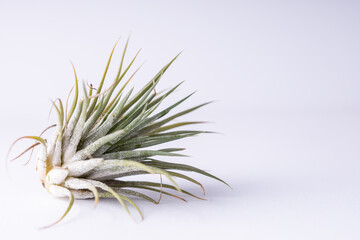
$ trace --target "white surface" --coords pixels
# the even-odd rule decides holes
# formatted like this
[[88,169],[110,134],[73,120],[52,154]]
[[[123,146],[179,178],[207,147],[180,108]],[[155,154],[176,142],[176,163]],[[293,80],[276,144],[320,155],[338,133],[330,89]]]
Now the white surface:
[[[180,159],[205,169],[229,182],[233,189],[229,189],[211,179],[199,176],[207,190],[207,202],[187,197],[188,203],[166,197],[156,206],[143,201],[137,201],[145,216],[144,222],[133,223],[116,201],[102,200],[94,211],[91,201],[78,201],[63,222],[48,230],[38,231],[38,227],[54,222],[66,207],[67,201],[49,196],[40,186],[32,164],[22,168],[23,159],[9,165],[12,181],[7,178],[1,166],[0,238],[61,239],[73,237],[91,239],[107,238],[158,239],[165,237],[175,239],[215,239],[226,236],[238,239],[359,239],[360,201],[360,152],[359,37],[359,5],[354,1],[270,1],[196,1],[150,1],[136,1],[38,2],[12,2],[0,1],[0,75],[2,90],[1,97],[0,152],[4,157],[11,142],[19,136],[37,134],[54,120],[46,121],[50,105],[47,98],[65,97],[73,82],[69,58],[74,62],[80,78],[95,83],[99,81],[110,49],[119,36],[123,36],[121,46],[128,33],[132,32],[128,58],[143,48],[137,64],[147,61],[132,83],[140,86],[178,52],[184,49],[183,54],[166,75],[161,86],[166,88],[186,79],[177,96],[182,96],[198,88],[198,93],[181,108],[216,98],[216,103],[193,114],[188,119],[213,121],[207,127],[224,135],[207,135],[174,144],[188,148],[187,153],[194,158]],[[199,189],[185,183],[184,188],[200,195]],[[114,74],[120,52],[119,48],[110,72]]]

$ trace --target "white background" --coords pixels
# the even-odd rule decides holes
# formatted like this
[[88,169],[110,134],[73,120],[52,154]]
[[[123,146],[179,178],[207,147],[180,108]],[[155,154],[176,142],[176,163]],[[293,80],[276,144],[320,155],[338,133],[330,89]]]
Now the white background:
[[[8,147],[18,136],[39,134],[41,130],[55,121],[55,117],[48,118],[50,99],[65,98],[73,83],[73,75],[69,59],[75,64],[80,79],[96,84],[100,81],[110,50],[118,38],[122,37],[110,69],[109,82],[115,74],[121,50],[127,36],[131,33],[128,60],[142,47],[141,53],[136,63],[137,67],[147,61],[131,83],[139,87],[147,81],[179,51],[184,50],[181,56],[164,77],[161,87],[166,88],[186,80],[175,96],[180,97],[195,90],[199,91],[181,109],[209,100],[218,101],[183,119],[204,120],[212,122],[202,128],[219,132],[223,135],[206,135],[176,142],[172,146],[187,147],[186,153],[194,157],[176,159],[203,168],[227,181],[233,189],[206,177],[195,175],[206,186],[208,202],[187,197],[188,203],[166,197],[158,205],[137,201],[145,217],[145,221],[134,223],[115,200],[101,200],[96,210],[92,209],[92,201],[76,201],[72,210],[62,222],[53,228],[41,231],[36,229],[57,220],[66,207],[67,201],[49,196],[41,187],[32,162],[23,168],[26,157],[10,164],[10,179],[5,173],[3,163],[0,174],[0,239],[129,239],[223,239],[360,239],[360,124],[360,67],[359,4],[355,1],[26,1],[4,1],[0,0],[0,79],[1,83],[0,108],[0,155],[5,157]],[[186,183],[181,184],[192,193],[201,194],[199,189]],[[32,142],[25,141],[14,148],[14,154]]]

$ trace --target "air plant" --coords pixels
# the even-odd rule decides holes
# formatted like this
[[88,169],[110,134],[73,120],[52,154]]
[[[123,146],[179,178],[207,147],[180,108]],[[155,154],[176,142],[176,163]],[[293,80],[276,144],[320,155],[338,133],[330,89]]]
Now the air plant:
[[[57,127],[50,142],[40,136],[24,136],[16,140],[9,149],[9,153],[15,143],[22,139],[32,139],[37,141],[13,160],[38,146],[40,147],[39,154],[36,160],[36,170],[44,187],[50,194],[60,197],[69,197],[69,203],[65,213],[54,223],[48,226],[52,226],[62,220],[70,210],[73,205],[75,199],[94,199],[96,205],[100,198],[116,198],[129,214],[128,204],[132,205],[143,218],[138,206],[128,197],[138,197],[154,203],[159,203],[145,194],[142,190],[151,191],[183,199],[167,190],[175,190],[194,197],[196,196],[179,187],[173,178],[181,178],[198,185],[204,190],[203,186],[196,180],[178,171],[195,172],[210,177],[227,184],[222,180],[198,168],[189,165],[157,160],[155,156],[164,156],[169,157],[186,156],[178,153],[185,148],[177,148],[149,149],[158,145],[180,139],[195,136],[207,131],[179,130],[175,128],[202,123],[193,121],[170,123],[174,120],[210,103],[207,102],[169,116],[169,112],[189,98],[192,94],[185,97],[155,113],[164,99],[174,92],[181,83],[168,90],[161,93],[156,93],[155,88],[166,71],[179,55],[175,57],[158,72],[141,90],[134,94],[132,88],[127,92],[123,91],[138,69],[118,88],[127,75],[138,54],[132,59],[128,66],[123,68],[123,64],[128,42],[126,42],[117,74],[113,82],[107,89],[103,90],[104,83],[116,44],[111,51],[102,79],[94,94],[92,86],[89,90],[83,83],[84,96],[79,100],[79,84],[74,66],[75,83],[74,98],[68,111],[68,102],[71,91],[66,102],[65,109],[61,99],[52,102],[52,106],[56,111],[58,119],[57,124],[49,127],[45,131],[52,127]],[[142,180],[130,181],[123,177],[144,174],[158,174],[169,179],[172,185]]]

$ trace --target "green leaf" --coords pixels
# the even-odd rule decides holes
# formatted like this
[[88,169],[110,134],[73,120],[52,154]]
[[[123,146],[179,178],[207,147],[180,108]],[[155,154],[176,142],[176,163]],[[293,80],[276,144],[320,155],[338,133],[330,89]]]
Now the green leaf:
[[230,187],[231,186],[221,179],[200,169],[189,165],[183,164],[171,163],[157,160],[151,159],[150,160],[152,161],[148,162],[143,162],[143,164],[150,166],[156,167],[164,169],[173,169],[186,171],[190,171],[194,172],[210,177],[219,181]]
[[180,52],[178,55],[174,57],[171,61],[160,70],[155,77],[151,80],[135,95],[125,107],[124,106],[123,112],[125,112],[139,100],[154,84],[156,85],[162,76],[170,66],[176,59],[180,54]]
[[113,160],[108,160],[104,161],[103,165],[113,165],[114,167],[119,166],[125,166],[138,168],[140,170],[146,171],[152,174],[156,174],[155,173],[164,175],[165,176],[172,182],[175,187],[175,189],[181,192],[181,190],[177,184],[172,178],[170,174],[166,173],[168,172],[164,170],[156,167],[146,165],[142,163],[134,161],[128,160],[123,160],[111,159]]
[[[174,190],[177,190],[177,188],[171,185],[167,184],[151,182],[143,181],[123,181],[114,180],[110,181],[106,181],[107,184],[109,184],[109,186],[118,187],[127,187],[131,188],[144,187],[162,187]],[[203,200],[205,200],[201,198],[186,191],[182,189],[181,188],[181,192],[188,195],[199,199]]]
[[142,159],[147,157],[156,156],[176,156],[185,157],[186,155],[179,154],[161,151],[147,150],[141,150],[139,151],[126,151],[114,152],[106,154],[103,155],[103,158],[106,159],[134,159],[132,158],[138,159]]
[[125,195],[138,197],[146,200],[156,204],[156,201],[145,194],[141,193],[137,191],[126,189],[119,188],[117,187],[113,187],[114,191],[115,191],[119,194],[121,194]]
[[[115,49],[120,39],[118,39],[118,40],[115,44],[108,59],[106,67],[104,72],[103,75],[102,79],[98,88],[96,94],[100,94],[102,88],[106,77],[111,60]],[[88,110],[88,116],[86,117],[89,117],[92,113],[96,105],[97,101],[98,98],[94,98],[94,99],[91,105]]]
[[[193,111],[197,109],[210,103],[212,102],[208,102],[203,104],[202,104],[192,108],[186,110],[176,114],[163,120],[159,122],[154,123],[139,131],[139,135],[142,135],[151,132],[155,130],[155,131],[165,124],[177,118]],[[190,124],[201,123],[203,122],[187,122],[187,124]]]
[[67,208],[65,212],[60,218],[60,219],[55,222],[54,223],[47,226],[42,227],[39,229],[45,229],[53,226],[60,222],[68,213],[71,209],[73,205],[74,201],[74,197],[70,190],[67,190],[69,189],[63,187],[57,186],[56,187],[55,185],[51,187],[55,187],[61,189],[66,190],[67,194],[69,198],[69,203]]
[[79,89],[78,88],[78,81],[76,71],[74,66],[73,63],[71,63],[72,65],[75,77],[75,93],[73,102],[68,114],[66,121],[69,122],[76,107],[77,106],[78,96]]
[[131,150],[139,148],[143,148],[151,146],[157,145],[168,142],[184,138],[189,137],[196,135],[197,134],[192,133],[190,134],[183,134],[168,136],[164,136],[144,137],[140,137],[132,139],[126,142],[122,142],[114,146],[106,152],[108,153],[116,151],[120,151]]
[[162,127],[159,128],[151,132],[152,134],[157,133],[158,133],[169,130],[175,128],[184,126],[188,125],[199,124],[207,123],[205,122],[197,121],[199,122],[181,122],[169,125]]

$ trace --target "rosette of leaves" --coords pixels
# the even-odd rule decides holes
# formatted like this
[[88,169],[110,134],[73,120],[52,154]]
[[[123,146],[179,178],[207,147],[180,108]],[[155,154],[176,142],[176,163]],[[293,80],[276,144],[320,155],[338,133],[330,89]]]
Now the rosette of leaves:
[[[158,192],[185,200],[170,191],[174,190],[194,197],[198,197],[179,187],[174,179],[179,178],[184,179],[198,185],[204,190],[203,186],[199,182],[184,173],[189,172],[195,172],[213,178],[226,184],[224,181],[198,168],[185,164],[156,160],[157,156],[173,157],[186,156],[179,153],[185,148],[159,148],[161,144],[198,135],[207,131],[185,130],[180,130],[176,128],[198,124],[204,122],[190,121],[171,123],[176,119],[209,104],[207,102],[173,114],[173,109],[191,97],[192,93],[170,105],[162,107],[161,103],[178,88],[181,83],[168,90],[158,94],[155,89],[164,74],[178,56],[174,58],[167,64],[140,90],[136,94],[132,89],[125,91],[127,85],[137,70],[128,78],[129,70],[135,61],[137,53],[126,67],[123,64],[128,42],[126,42],[117,74],[114,80],[107,89],[103,89],[104,84],[116,43],[110,55],[102,78],[98,87],[89,89],[83,83],[83,97],[79,99],[79,84],[74,67],[75,83],[73,88],[75,96],[68,110],[68,97],[65,108],[61,99],[52,102],[58,118],[57,124],[46,128],[56,127],[53,137],[48,141],[40,136],[24,136],[16,140],[11,147],[9,152],[15,143],[22,139],[32,139],[36,142],[13,160],[36,147],[40,147],[39,153],[36,159],[36,170],[45,189],[52,195],[69,198],[69,204],[64,214],[54,223],[46,227],[54,225],[63,219],[71,209],[75,199],[95,199],[95,206],[101,198],[116,198],[129,214],[128,204],[132,205],[143,218],[140,210],[130,197],[138,197],[154,203],[159,203],[149,196],[142,190]],[[146,174],[157,174],[167,178],[172,184],[163,184],[162,181],[154,182],[141,180],[140,176]],[[130,181],[122,178],[137,175],[139,180]]]

